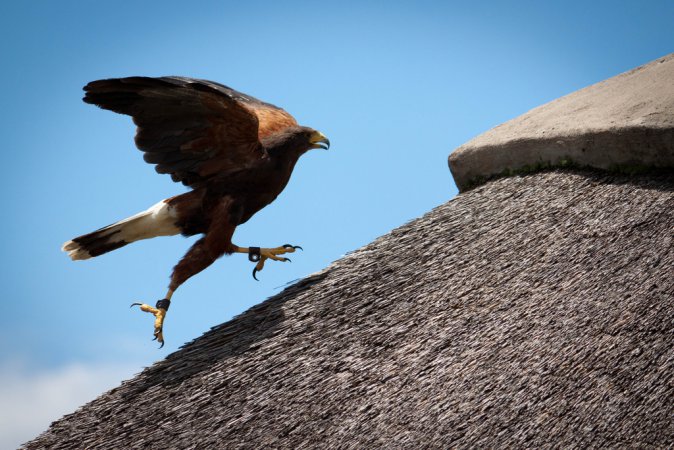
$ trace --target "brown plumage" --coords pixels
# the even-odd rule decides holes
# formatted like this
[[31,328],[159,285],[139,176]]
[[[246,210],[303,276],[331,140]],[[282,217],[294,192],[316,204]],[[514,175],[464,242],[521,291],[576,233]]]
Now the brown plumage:
[[[251,250],[234,245],[231,241],[235,228],[248,220],[258,211],[273,201],[285,187],[299,157],[311,148],[328,148],[330,142],[321,133],[310,128],[299,126],[293,117],[282,109],[214,82],[181,77],[130,77],[95,81],[85,86],[84,101],[115,112],[132,116],[137,128],[135,143],[144,154],[144,161],[155,165],[156,172],[171,175],[172,179],[193,189],[189,192],[161,201],[146,211],[65,243],[63,248],[73,260],[95,257],[135,241],[165,235],[183,234],[187,236],[203,234],[203,238],[196,242],[173,270],[166,300],[186,280],[207,267],[224,254],[236,252],[251,253],[251,260],[257,261],[256,270],[261,270],[266,259],[285,260],[280,254],[294,251],[296,247],[287,245],[271,249]],[[161,323],[154,331],[161,341]]]

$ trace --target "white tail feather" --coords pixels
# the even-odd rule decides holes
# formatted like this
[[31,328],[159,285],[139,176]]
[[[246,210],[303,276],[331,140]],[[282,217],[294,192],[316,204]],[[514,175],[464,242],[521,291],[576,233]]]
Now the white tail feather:
[[147,210],[88,234],[73,239],[63,244],[62,248],[72,260],[82,260],[97,256],[136,241],[155,237],[180,234],[180,230],[175,224],[177,217],[173,208],[165,201],[161,201]]

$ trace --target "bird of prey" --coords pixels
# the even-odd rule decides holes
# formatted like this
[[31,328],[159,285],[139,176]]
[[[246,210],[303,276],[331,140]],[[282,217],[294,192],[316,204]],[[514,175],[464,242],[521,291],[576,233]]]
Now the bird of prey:
[[172,179],[191,188],[188,192],[161,201],[138,214],[66,242],[62,248],[74,260],[83,260],[98,256],[139,240],[168,235],[204,235],[187,252],[173,269],[167,294],[153,306],[135,303],[141,310],[155,315],[154,338],[164,346],[163,323],[173,294],[181,284],[210,265],[224,254],[245,253],[254,264],[253,277],[262,269],[266,260],[289,261],[284,255],[302,247],[286,244],[272,248],[240,247],[232,243],[232,236],[237,226],[246,222],[257,212],[273,201],[285,187],[300,156],[312,148],[329,149],[329,140],[319,131],[299,125],[285,110],[212,81],[173,76],[160,78],[133,77],[93,81],[85,86],[84,102],[132,117],[137,127],[135,142],[147,163],[154,164],[157,173],[170,174]]

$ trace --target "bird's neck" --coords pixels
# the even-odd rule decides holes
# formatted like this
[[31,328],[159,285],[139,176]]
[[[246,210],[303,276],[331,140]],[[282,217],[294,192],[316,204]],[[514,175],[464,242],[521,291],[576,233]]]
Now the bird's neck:
[[292,169],[298,160],[301,155],[301,153],[295,150],[288,148],[278,147],[276,148],[268,149],[268,153],[271,159],[278,168],[283,167],[292,170]]

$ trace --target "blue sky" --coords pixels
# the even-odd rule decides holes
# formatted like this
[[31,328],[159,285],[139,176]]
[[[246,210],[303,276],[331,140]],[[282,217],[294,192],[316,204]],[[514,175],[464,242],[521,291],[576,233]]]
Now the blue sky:
[[[3,2],[0,8],[0,48],[3,64],[2,153],[4,208],[1,279],[5,298],[0,304],[0,447],[11,447],[45,429],[50,422],[204,332],[280,291],[281,286],[321,269],[334,260],[457,195],[446,161],[449,152],[473,137],[536,106],[674,51],[674,3],[670,1],[600,1],[292,2],[81,2],[63,1]],[[59,249],[64,241],[144,210],[159,200],[185,191],[145,163],[134,146],[131,119],[81,103],[81,87],[90,80],[129,75],[184,75],[215,80],[287,109],[301,123],[323,131],[333,143],[329,152],[313,151],[300,160],[289,186],[275,202],[237,230],[234,240],[238,245],[274,246],[288,242],[304,246],[305,251],[294,255],[292,264],[268,263],[256,283],[250,275],[252,266],[242,254],[222,259],[178,289],[165,325],[166,346],[160,351],[152,340],[152,317],[127,308],[134,301],[154,302],[164,295],[171,269],[195,239],[173,237],[140,242],[94,260],[72,263]]]

